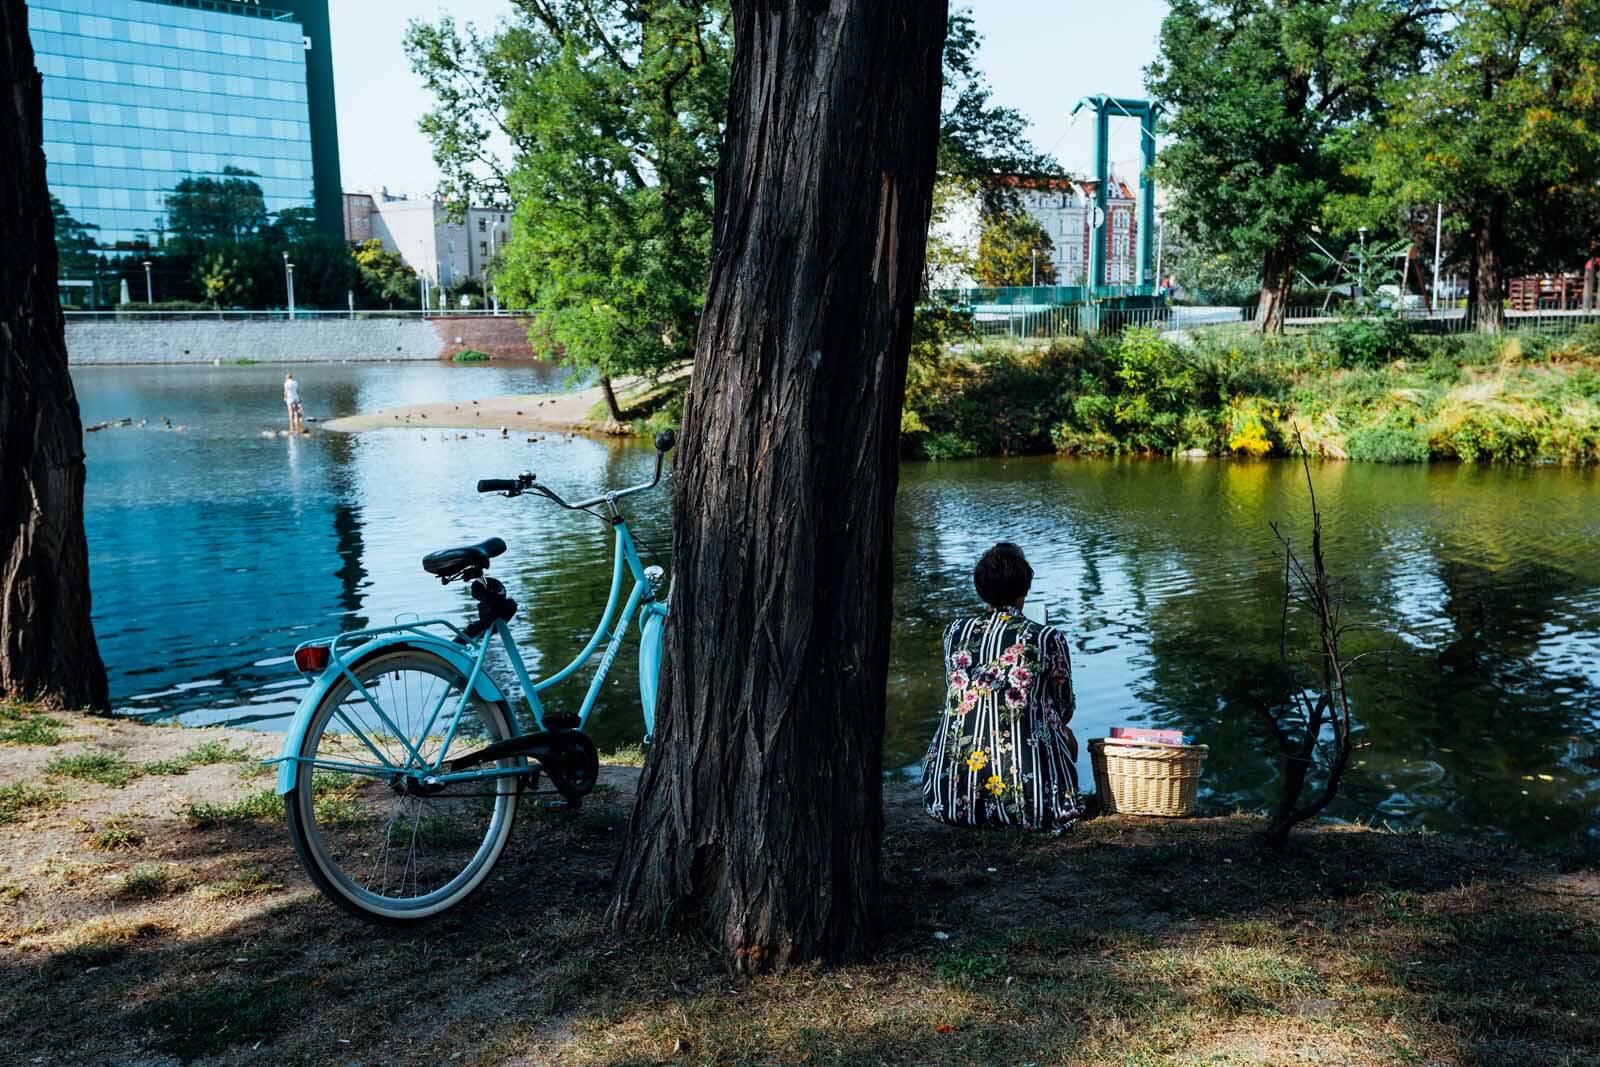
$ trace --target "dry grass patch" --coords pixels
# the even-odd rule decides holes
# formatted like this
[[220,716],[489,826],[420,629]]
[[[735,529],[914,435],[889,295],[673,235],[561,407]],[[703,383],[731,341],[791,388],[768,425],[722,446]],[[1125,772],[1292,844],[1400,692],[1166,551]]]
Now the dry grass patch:
[[268,895],[283,888],[283,884],[272,880],[264,868],[256,865],[246,865],[239,868],[228,877],[200,885],[196,891],[207,899],[228,901]]
[[186,877],[180,869],[168,864],[145,863],[129,869],[121,878],[116,891],[118,896],[131,899],[152,899],[169,895],[181,890],[186,885]]
[[64,796],[60,791],[34,786],[24,781],[0,786],[0,826],[30,813],[59,807],[64,802]]

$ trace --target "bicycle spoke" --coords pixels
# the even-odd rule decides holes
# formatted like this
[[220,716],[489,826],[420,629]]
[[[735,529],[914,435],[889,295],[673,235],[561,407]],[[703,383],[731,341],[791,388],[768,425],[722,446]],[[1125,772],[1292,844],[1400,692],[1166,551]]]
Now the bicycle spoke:
[[[474,698],[461,701],[466,678],[446,661],[430,654],[407,651],[384,657],[355,672],[360,688],[348,682],[331,693],[308,736],[306,756],[338,767],[306,766],[293,808],[305,825],[306,846],[338,894],[368,910],[427,908],[473,887],[505,841],[518,787],[512,778],[487,778],[428,785],[422,781],[415,759],[438,760],[451,727],[470,749],[512,735],[513,727],[502,711]],[[362,694],[362,688],[381,704],[381,713]],[[511,759],[492,766],[512,766]]]

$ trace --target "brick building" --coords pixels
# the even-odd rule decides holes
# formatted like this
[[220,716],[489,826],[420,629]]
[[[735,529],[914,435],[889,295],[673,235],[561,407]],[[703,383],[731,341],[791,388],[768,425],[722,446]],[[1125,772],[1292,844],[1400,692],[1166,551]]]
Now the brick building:
[[[1021,208],[1039,224],[1052,241],[1052,263],[1058,285],[1087,285],[1091,268],[1091,247],[1097,180],[1071,177],[1011,177],[1002,180],[1016,193]],[[1136,282],[1138,226],[1135,192],[1127,183],[1113,174],[1105,221],[1099,232],[1106,249],[1106,284],[1130,285]],[[975,261],[982,223],[976,196],[970,202],[951,206],[932,228],[933,236],[951,245],[966,248]],[[976,280],[965,272],[949,270],[930,278],[932,288],[975,288]]]

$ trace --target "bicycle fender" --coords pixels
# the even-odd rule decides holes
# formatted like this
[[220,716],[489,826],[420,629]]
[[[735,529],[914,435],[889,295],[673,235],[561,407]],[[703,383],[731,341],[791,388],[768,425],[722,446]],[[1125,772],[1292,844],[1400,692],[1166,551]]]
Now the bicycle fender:
[[[338,665],[332,665],[312,683],[303,697],[286,731],[277,769],[276,793],[283,796],[295,788],[300,767],[299,756],[314,713],[325,695],[344,675]],[[404,648],[414,648],[436,653],[454,665],[465,675],[470,676],[474,661],[459,645],[445,639],[411,633],[380,636],[358,647],[343,657],[344,665],[354,670],[371,656]],[[486,671],[478,676],[476,691],[486,701],[505,703],[506,697]]]
[[641,703],[646,728],[645,741],[650,741],[653,735],[659,679],[662,662],[664,638],[664,626],[667,614],[666,606],[654,602],[646,604],[640,618],[640,663],[639,676]]

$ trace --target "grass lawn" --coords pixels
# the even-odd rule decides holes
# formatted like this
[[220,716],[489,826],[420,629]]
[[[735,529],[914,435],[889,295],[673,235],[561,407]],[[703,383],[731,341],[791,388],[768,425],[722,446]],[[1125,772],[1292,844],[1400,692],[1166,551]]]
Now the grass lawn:
[[[15,797],[0,824],[0,1018],[8,1046],[44,1063],[875,1064],[1592,1064],[1600,1062],[1600,879],[1582,856],[1542,856],[1483,840],[1326,826],[1302,834],[1286,857],[1263,857],[1245,815],[1166,822],[1122,817],[1096,820],[1061,838],[956,831],[923,818],[907,785],[887,786],[885,930],[873,955],[850,965],[750,979],[732,976],[697,935],[624,942],[607,933],[602,912],[637,770],[611,765],[582,812],[558,815],[525,803],[509,850],[486,889],[459,911],[414,931],[377,928],[347,918],[311,891],[289,850],[279,809],[261,797],[270,782],[240,756],[271,753],[273,739],[236,731],[186,732],[56,713],[53,744],[0,742],[0,789]],[[186,773],[101,774],[101,770],[184,762]],[[50,766],[99,768],[89,778],[49,771]]]

